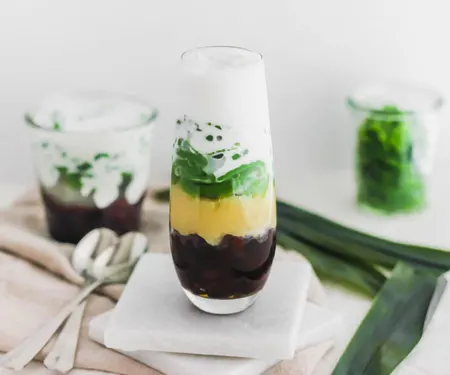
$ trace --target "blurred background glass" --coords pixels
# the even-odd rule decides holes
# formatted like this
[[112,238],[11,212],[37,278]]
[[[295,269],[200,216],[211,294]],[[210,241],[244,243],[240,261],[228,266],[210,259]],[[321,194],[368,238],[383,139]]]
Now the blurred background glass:
[[357,202],[361,205],[388,214],[418,211],[426,207],[429,179],[436,153],[438,136],[440,128],[440,112],[443,102],[442,97],[431,89],[402,84],[381,84],[364,87],[348,98],[348,105],[353,116],[357,133],[355,155],[355,174],[357,186]]
[[152,129],[157,115],[155,109],[134,99],[101,92],[74,92],[54,95],[45,99],[37,108],[26,115],[26,120],[30,131],[33,159],[45,208],[48,227],[51,236],[58,241],[75,243],[93,228],[107,227],[119,234],[139,230],[141,207],[149,181],[151,142]]

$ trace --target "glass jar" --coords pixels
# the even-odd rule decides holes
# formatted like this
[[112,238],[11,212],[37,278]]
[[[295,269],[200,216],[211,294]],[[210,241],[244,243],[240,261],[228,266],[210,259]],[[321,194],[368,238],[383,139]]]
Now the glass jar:
[[241,48],[220,46],[198,48],[184,53],[181,61],[180,116],[177,121],[173,154],[170,200],[171,250],[177,273],[184,291],[193,304],[207,312],[218,314],[230,314],[244,310],[252,304],[267,280],[275,251],[276,206],[272,162],[272,150],[264,65],[260,54]]
[[428,179],[431,172],[436,151],[439,128],[439,116],[443,103],[442,97],[431,89],[402,84],[380,85],[367,86],[356,92],[347,102],[354,119],[357,130],[355,165],[358,204],[384,214],[408,213],[422,210],[427,205]]
[[73,92],[54,95],[47,98],[33,111],[26,114],[26,121],[29,127],[31,138],[33,159],[45,208],[46,218],[50,234],[56,241],[76,243],[90,230],[100,227],[107,227],[119,234],[139,230],[141,207],[146,193],[150,169],[150,144],[152,131],[157,114],[155,109],[133,98],[100,92]]

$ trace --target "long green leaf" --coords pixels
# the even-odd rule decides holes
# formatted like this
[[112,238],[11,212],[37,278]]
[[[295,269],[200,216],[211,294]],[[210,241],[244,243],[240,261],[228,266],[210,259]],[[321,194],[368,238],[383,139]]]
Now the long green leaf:
[[386,282],[376,298],[370,310],[361,324],[335,369],[332,375],[389,375],[410,352],[421,338],[425,319],[428,307],[436,286],[439,275],[439,271],[413,266],[400,262],[395,268],[390,279]]
[[331,234],[318,225],[314,226],[310,226],[301,221],[286,217],[283,213],[279,213],[277,225],[279,229],[288,230],[304,240],[320,246],[337,255],[352,258],[356,260],[371,264],[376,264],[390,269],[394,267],[398,260],[398,258],[384,254],[372,248],[369,248],[353,241],[345,241]]
[[168,203],[170,198],[170,189],[168,188],[162,188],[164,189],[159,189],[154,191],[152,194],[152,198],[158,202],[163,203]]
[[450,269],[450,252],[419,246],[396,243],[373,236],[351,229],[319,216],[288,204],[279,200],[277,202],[277,209],[279,217],[284,217],[303,224],[321,231],[331,237],[335,237],[348,244],[357,244],[367,248],[361,257],[375,256],[378,251],[380,259],[396,259],[425,266],[436,268],[442,270]]
[[371,297],[376,295],[386,280],[384,275],[372,268],[363,264],[354,262],[350,260],[346,260],[327,253],[318,248],[313,247],[296,239],[283,231],[278,230],[277,235],[277,241],[280,246],[297,251],[306,257],[311,264],[315,271],[322,280],[328,280],[342,284],[348,287],[352,287],[357,290]]

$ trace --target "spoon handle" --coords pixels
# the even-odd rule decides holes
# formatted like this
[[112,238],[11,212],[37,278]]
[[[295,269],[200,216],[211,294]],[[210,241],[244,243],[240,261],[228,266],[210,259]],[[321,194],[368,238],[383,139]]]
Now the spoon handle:
[[66,373],[73,369],[75,362],[75,358],[82,321],[86,304],[84,300],[74,311],[67,320],[62,329],[52,350],[49,352],[44,361],[45,367],[51,370],[56,370],[62,373]]
[[104,282],[103,280],[99,280],[85,287],[69,302],[60,310],[58,314],[33,334],[25,339],[23,342],[13,349],[0,359],[0,367],[4,367],[15,370],[22,370],[40,351],[52,337],[53,335],[67,318],[88,295]]

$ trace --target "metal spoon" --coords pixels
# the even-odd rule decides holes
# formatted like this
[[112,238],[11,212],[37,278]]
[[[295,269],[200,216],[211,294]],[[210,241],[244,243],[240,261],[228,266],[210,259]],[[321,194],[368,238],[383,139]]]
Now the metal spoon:
[[[85,253],[74,253],[73,262],[74,267],[79,273],[81,269],[87,283],[92,279],[102,278],[102,273],[107,266],[110,271],[115,266],[119,266],[123,264],[136,262],[149,245],[147,239],[143,234],[132,232],[122,236],[115,246],[104,249],[100,246],[95,261],[91,261]],[[54,347],[44,360],[44,364],[47,368],[59,371],[65,373],[71,370],[74,366],[77,345],[82,319],[85,301],[83,302],[71,316],[62,330]],[[122,272],[115,275],[119,283],[125,281],[129,278],[130,273],[130,269],[126,269]],[[87,272],[89,269],[92,275]]]
[[[74,267],[78,272],[82,271],[87,283],[93,280],[102,278],[105,270],[112,271],[115,266],[120,267],[124,264],[135,263],[139,258],[148,248],[148,242],[146,237],[140,233],[132,232],[122,236],[119,241],[115,235],[113,237],[116,246],[105,247],[100,244],[95,252],[97,256],[94,261],[87,257],[85,253],[81,252],[74,253],[73,262]],[[47,368],[59,371],[65,373],[71,370],[74,366],[78,340],[84,309],[85,302],[84,301],[71,316],[62,330],[54,347],[45,359],[44,364]],[[131,269],[127,267],[122,273],[120,272],[114,275],[115,280],[109,280],[110,283],[127,281],[131,273]]]
[[[88,268],[87,273],[94,281],[84,288],[51,320],[43,326],[31,336],[24,340],[20,345],[13,349],[0,359],[0,367],[4,367],[15,370],[21,370],[34,358],[50,339],[67,318],[87,296],[102,284],[123,282],[127,280],[139,258],[148,249],[148,240],[143,234],[132,232],[122,237],[118,246],[114,246],[106,249],[99,254]],[[120,259],[128,259],[125,262],[108,266],[108,265],[113,258]],[[128,258],[124,255],[128,250]]]
[[[74,365],[79,333],[86,304],[86,299],[78,305],[78,306],[65,323],[52,350],[48,354],[44,360],[44,364],[48,369],[55,370],[65,373],[71,370]],[[95,257],[99,255],[108,248],[114,247],[118,242],[118,236],[112,231],[105,228],[100,228],[89,232],[78,244],[74,250],[71,261],[74,268],[85,280],[84,285],[85,287],[94,281],[87,271],[91,267]]]

